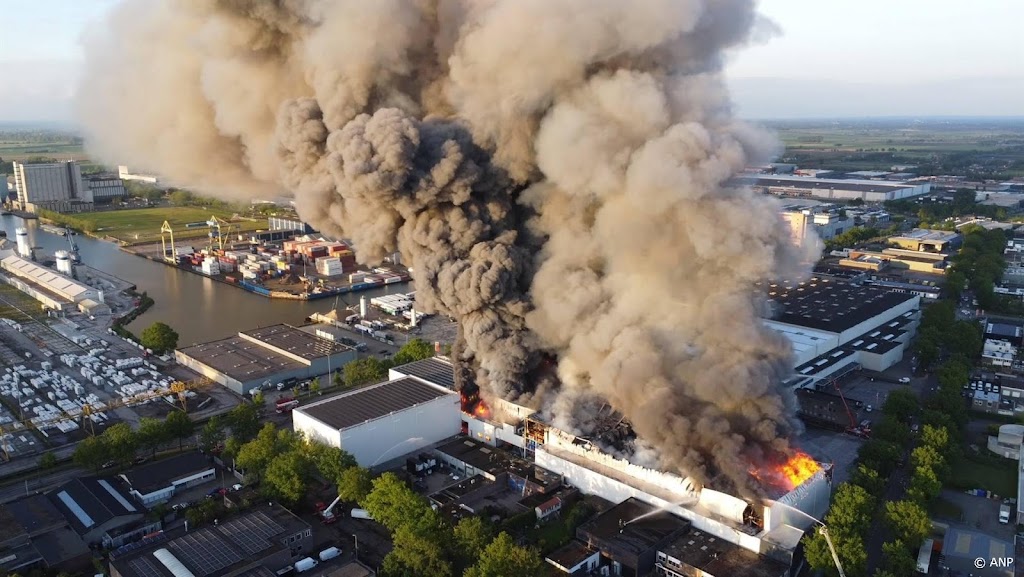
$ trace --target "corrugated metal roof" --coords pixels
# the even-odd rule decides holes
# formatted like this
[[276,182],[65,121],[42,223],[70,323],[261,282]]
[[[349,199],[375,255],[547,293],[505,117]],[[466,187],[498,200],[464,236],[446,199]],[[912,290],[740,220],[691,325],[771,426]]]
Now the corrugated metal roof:
[[456,394],[438,386],[425,383],[415,378],[405,377],[368,387],[295,409],[338,430],[342,430],[396,412],[402,411],[441,397]]
[[11,255],[0,260],[4,269],[24,278],[28,279],[60,295],[72,300],[91,289],[87,286],[46,268],[39,266],[21,257]]
[[454,389],[455,384],[454,379],[454,370],[452,365],[446,360],[436,357],[432,357],[394,367],[392,370],[404,375],[417,377],[437,385],[450,389]]

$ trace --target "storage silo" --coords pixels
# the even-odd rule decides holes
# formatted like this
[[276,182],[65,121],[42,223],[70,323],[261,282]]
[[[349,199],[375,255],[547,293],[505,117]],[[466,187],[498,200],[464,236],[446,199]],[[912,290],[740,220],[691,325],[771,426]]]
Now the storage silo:
[[70,254],[68,251],[56,251],[55,255],[57,272],[69,276],[73,276],[72,262]]
[[16,231],[17,245],[17,249],[20,256],[31,259],[32,257],[32,252],[26,228],[17,228]]
[[367,300],[365,296],[360,297],[360,317],[364,319],[367,318]]

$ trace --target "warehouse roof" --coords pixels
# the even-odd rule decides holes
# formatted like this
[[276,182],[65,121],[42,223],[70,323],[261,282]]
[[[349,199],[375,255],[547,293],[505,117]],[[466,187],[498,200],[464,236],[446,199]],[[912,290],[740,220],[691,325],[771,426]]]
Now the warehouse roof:
[[840,281],[815,277],[808,281],[793,285],[773,284],[768,287],[768,297],[781,306],[782,313],[771,320],[779,322],[836,333],[840,333],[906,302],[919,297],[911,293],[890,291],[882,288],[850,284]]
[[179,349],[177,353],[191,358],[231,378],[243,383],[254,381],[274,376],[282,372],[300,369],[306,366],[293,359],[273,351],[258,343],[236,336]]
[[890,237],[890,241],[903,240],[923,242],[938,242],[942,243],[949,242],[956,239],[960,236],[958,232],[927,229],[915,229],[903,235],[898,235]]
[[49,494],[51,501],[63,514],[73,529],[81,535],[119,516],[130,516],[144,514],[146,509],[134,502],[120,487],[120,481],[113,479],[99,479],[92,477],[83,477],[70,480]]
[[496,474],[508,468],[508,458],[505,453],[470,437],[464,437],[452,441],[436,448],[438,452],[447,455],[451,458],[467,464],[473,468],[493,474]]
[[577,538],[603,549],[608,546],[636,555],[640,555],[657,547],[665,540],[684,531],[690,527],[690,522],[631,497],[582,526],[578,529]]
[[786,187],[819,190],[828,190],[832,189],[862,192],[891,192],[911,188],[915,185],[895,182],[833,179],[820,179],[805,177],[781,177],[777,176],[769,177],[759,177],[741,176],[733,180],[742,184],[767,187]]
[[10,255],[1,260],[4,269],[18,276],[31,281],[41,287],[71,300],[75,300],[91,288],[70,278],[59,274],[50,269],[38,265],[28,260],[15,255]]
[[155,490],[170,486],[176,480],[213,468],[208,458],[199,452],[188,452],[169,458],[143,465],[126,472],[121,475],[131,486],[136,491],[145,495]]
[[352,349],[340,343],[321,338],[290,325],[284,324],[277,324],[238,333],[242,338],[248,337],[291,355],[295,355],[305,360],[310,361],[329,355],[347,351]]
[[404,375],[418,377],[431,383],[451,389],[455,387],[453,366],[447,359],[436,357],[429,358],[393,367],[391,370]]
[[545,559],[552,564],[564,571],[568,571],[593,556],[596,551],[586,544],[578,540],[572,540],[566,545],[547,555]]
[[415,378],[403,377],[398,379],[366,387],[295,409],[336,429],[344,429],[397,412],[402,411],[444,396],[457,394],[437,386],[425,383]]
[[669,556],[691,567],[709,575],[736,577],[775,577],[785,574],[788,569],[786,564],[755,553],[721,538],[697,529],[691,529],[660,550]]

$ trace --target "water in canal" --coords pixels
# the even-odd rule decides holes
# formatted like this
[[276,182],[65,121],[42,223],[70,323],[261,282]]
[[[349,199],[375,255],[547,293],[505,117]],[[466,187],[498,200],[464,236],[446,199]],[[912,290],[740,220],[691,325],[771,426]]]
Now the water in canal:
[[[269,299],[187,272],[175,269],[122,251],[113,243],[98,240],[79,234],[74,237],[83,263],[131,282],[155,299],[155,305],[128,327],[137,333],[154,321],[164,321],[180,334],[179,345],[185,346],[231,335],[239,331],[277,323],[299,324],[306,317],[315,312],[326,312],[334,308],[335,298],[307,302]],[[16,243],[15,230],[20,226],[27,228],[32,245],[39,248],[36,253],[52,256],[55,251],[69,249],[67,238],[40,230],[38,220],[24,220],[15,216],[2,216],[0,225],[12,243]],[[359,296],[364,295],[368,298],[385,294],[413,291],[411,283],[400,283],[358,293],[342,295],[338,303],[340,308],[358,304]]]

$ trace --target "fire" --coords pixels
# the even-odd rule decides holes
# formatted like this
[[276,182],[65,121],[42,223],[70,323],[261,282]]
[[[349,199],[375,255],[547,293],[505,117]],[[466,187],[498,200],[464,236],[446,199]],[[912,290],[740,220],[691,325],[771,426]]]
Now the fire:
[[808,480],[821,469],[820,464],[804,452],[797,452],[784,463],[771,468],[750,471],[752,475],[762,483],[783,486],[790,490],[799,486]]
[[489,407],[485,404],[483,400],[480,400],[477,405],[473,411],[474,416],[481,418],[486,419],[490,418],[491,414]]
[[797,487],[809,479],[821,469],[820,465],[806,453],[799,452],[794,455],[785,463],[779,467],[779,473],[786,479],[787,479],[793,488]]

